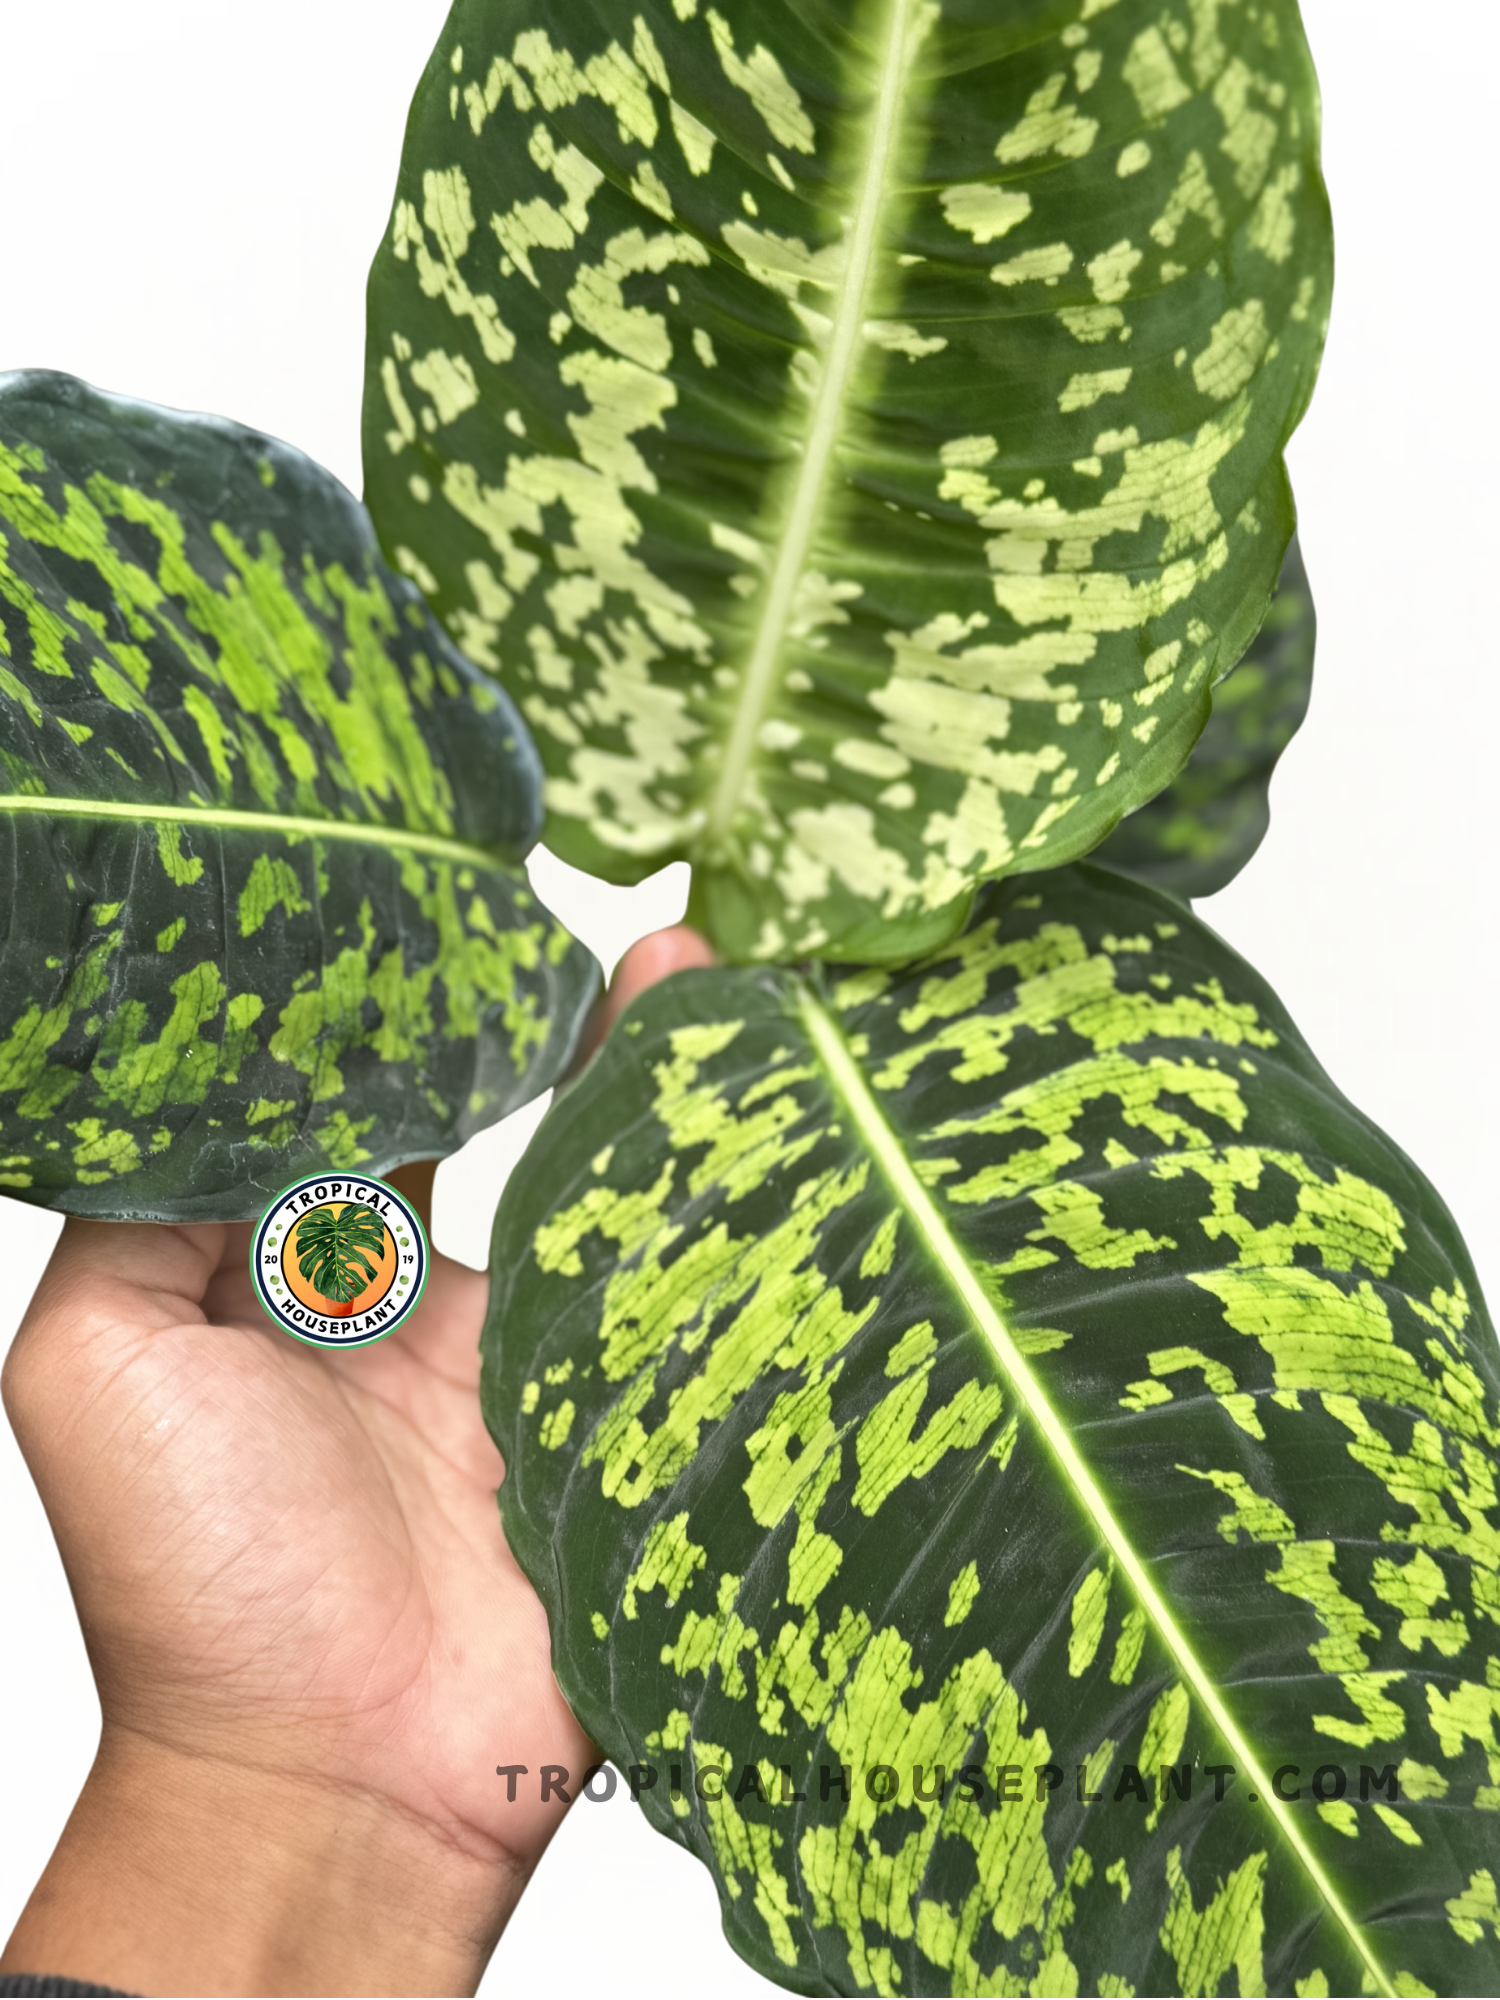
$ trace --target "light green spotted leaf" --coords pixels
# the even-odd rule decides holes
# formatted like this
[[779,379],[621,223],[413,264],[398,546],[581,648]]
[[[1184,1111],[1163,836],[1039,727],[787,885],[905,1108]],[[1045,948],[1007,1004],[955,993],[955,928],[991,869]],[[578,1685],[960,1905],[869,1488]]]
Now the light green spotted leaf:
[[0,885],[7,929],[0,967],[0,1191],[82,1214],[171,1218],[253,1216],[293,1177],[331,1167],[381,1173],[403,1161],[442,1156],[556,1079],[597,982],[597,967],[533,898],[521,862],[540,825],[540,772],[525,730],[505,694],[458,655],[411,585],[384,567],[365,512],[331,476],[292,449],[235,425],[106,396],[60,374],[0,376]]
[[1328,309],[1331,266],[1313,74],[1294,0],[765,0],[650,0],[607,14],[579,0],[457,0],[415,97],[390,228],[371,273],[365,420],[366,495],[388,554],[427,594],[458,643],[516,694],[546,764],[547,841],[568,861],[622,882],[684,857],[694,864],[693,914],[729,959],[904,959],[952,935],[980,878],[1067,862],[1174,778],[1209,714],[1210,692],[1260,626],[1293,521],[1281,451],[1310,394]]
[[544,1127],[500,1203],[482,1395],[509,1472],[500,1496],[508,1540],[548,1606],[557,1676],[589,1733],[639,1783],[648,1816],[713,1870],[734,1947],[769,1976],[804,1994],[1476,1994],[1500,1989],[1494,1861],[1500,1802],[1500,1355],[1453,1221],[1413,1165],[1338,1094],[1263,981],[1169,895],[1089,865],[984,889],[965,934],[910,969],[689,972],[642,996]]
[[1210,896],[1234,878],[1257,850],[1270,824],[1269,785],[1278,760],[1304,720],[1310,700],[1317,620],[1296,536],[1288,549],[1270,612],[1250,649],[1229,677],[1214,688],[1212,714],[1186,768],[1172,785],[1122,823],[1094,855],[1095,860],[1186,897]]

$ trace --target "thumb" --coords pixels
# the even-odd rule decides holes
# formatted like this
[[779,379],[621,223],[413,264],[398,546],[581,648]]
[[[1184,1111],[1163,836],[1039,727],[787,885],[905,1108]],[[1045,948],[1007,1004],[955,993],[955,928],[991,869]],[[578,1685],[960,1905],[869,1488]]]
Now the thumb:
[[2,1380],[4,1406],[29,1462],[70,1409],[74,1411],[140,1340],[170,1327],[206,1324],[203,1297],[224,1255],[229,1229],[221,1223],[172,1225],[107,1222],[69,1217],[5,1361]]
[[17,1343],[35,1336],[36,1330],[66,1320],[86,1338],[104,1326],[125,1323],[152,1329],[205,1319],[203,1297],[224,1256],[229,1226],[221,1223],[177,1224],[110,1222],[69,1216],[27,1313]]
[[606,997],[587,1029],[566,1081],[571,1081],[579,1074],[629,1004],[652,985],[676,972],[715,965],[713,948],[701,934],[683,923],[653,932],[636,941],[622,957],[615,969]]

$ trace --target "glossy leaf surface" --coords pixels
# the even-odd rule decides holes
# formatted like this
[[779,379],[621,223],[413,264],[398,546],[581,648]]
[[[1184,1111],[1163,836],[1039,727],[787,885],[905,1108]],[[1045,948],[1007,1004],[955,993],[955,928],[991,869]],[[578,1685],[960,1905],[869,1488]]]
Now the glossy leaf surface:
[[500,1204],[483,1394],[509,1472],[500,1497],[509,1540],[548,1604],[558,1676],[589,1731],[615,1760],[658,1768],[645,1810],[714,1870],[735,1948],[801,1992],[1108,1994],[1491,1992],[1500,1978],[1494,1855],[1500,1803],[1500,1361],[1467,1255],[1441,1202],[1409,1161],[1338,1094],[1263,981],[1169,896],[1084,865],[983,892],[969,932],[922,966],[809,979],[766,969],[685,974],[644,996],[545,1125]]
[[539,770],[525,731],[504,693],[460,658],[409,584],[384,568],[364,511],[332,477],[292,449],[234,425],[108,397],[58,374],[0,378],[0,869],[5,923],[0,970],[0,1191],[79,1212],[112,1215],[249,1217],[298,1174],[440,1156],[556,1078],[597,980],[592,960],[536,903],[520,863],[540,824]]
[[1275,596],[1259,635],[1231,675],[1214,687],[1211,717],[1184,771],[1164,792],[1124,820],[1092,859],[1185,897],[1211,896],[1235,877],[1259,847],[1270,821],[1269,786],[1279,757],[1303,722],[1310,699],[1316,639],[1315,609],[1296,537],[1289,546]]
[[458,0],[415,98],[390,232],[371,273],[365,448],[368,499],[391,560],[421,583],[457,641],[515,692],[547,765],[548,842],[569,861],[621,881],[687,856],[697,873],[692,911],[730,958],[911,957],[953,933],[977,879],[1079,855],[1177,773],[1208,713],[1209,691],[1258,629],[1293,522],[1280,451],[1310,392],[1328,307],[1330,266],[1313,72],[1291,0],[1162,7],[1157,0],[948,0],[779,0],[600,9],[587,0]]

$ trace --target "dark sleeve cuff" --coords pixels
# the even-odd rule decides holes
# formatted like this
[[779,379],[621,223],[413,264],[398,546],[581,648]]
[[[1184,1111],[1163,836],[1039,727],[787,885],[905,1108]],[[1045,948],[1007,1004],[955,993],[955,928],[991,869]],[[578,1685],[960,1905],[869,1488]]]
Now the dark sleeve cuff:
[[32,1996],[98,1996],[102,2000],[133,2000],[133,1996],[124,1995],[117,1989],[50,1974],[14,1973],[0,1975],[0,2000],[8,2000],[11,1995],[17,2000],[32,2000]]

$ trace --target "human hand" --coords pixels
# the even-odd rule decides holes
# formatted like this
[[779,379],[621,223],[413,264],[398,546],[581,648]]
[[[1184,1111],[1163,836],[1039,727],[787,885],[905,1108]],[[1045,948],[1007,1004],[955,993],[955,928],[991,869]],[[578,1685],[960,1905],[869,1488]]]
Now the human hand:
[[[487,1279],[439,1255],[413,1318],[376,1347],[341,1352],[299,1345],[269,1325],[249,1284],[248,1225],[128,1225],[69,1220],[4,1369],[5,1404],[57,1537],[98,1685],[104,1724],[96,1763],[64,1835],[4,1954],[0,1970],[52,1972],[148,1994],[470,1993],[564,1808],[528,1786],[509,1804],[496,1765],[557,1763],[580,1774],[595,1757],[551,1676],[545,1615],[506,1547],[493,1494],[504,1469],[480,1419],[477,1389]],[[621,962],[599,1028],[654,979],[710,958],[697,934],[678,926],[642,940]],[[431,1186],[431,1167],[397,1173],[409,1195]]]

